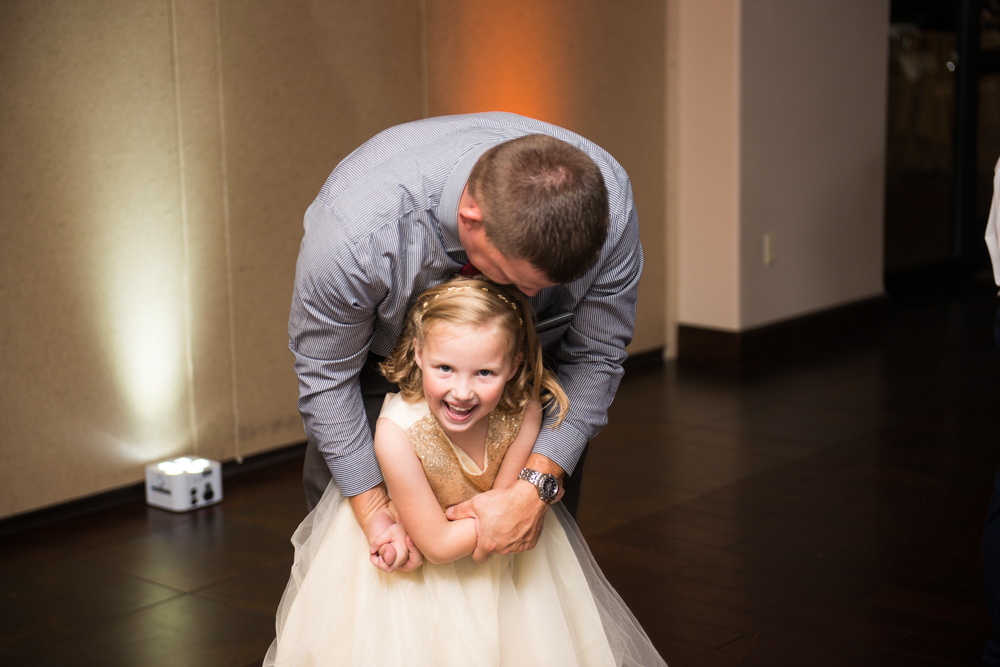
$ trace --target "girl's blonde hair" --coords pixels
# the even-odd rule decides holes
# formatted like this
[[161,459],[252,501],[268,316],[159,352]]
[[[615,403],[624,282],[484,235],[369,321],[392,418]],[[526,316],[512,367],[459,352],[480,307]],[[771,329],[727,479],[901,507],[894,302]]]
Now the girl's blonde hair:
[[408,315],[402,336],[394,349],[380,366],[380,370],[390,382],[398,383],[403,397],[412,402],[423,398],[422,373],[414,358],[414,341],[422,347],[430,330],[435,324],[466,325],[479,328],[489,326],[506,338],[508,359],[519,364],[517,372],[506,384],[497,409],[503,412],[518,412],[532,399],[538,400],[546,409],[553,407],[557,417],[553,428],[561,424],[569,407],[569,401],[554,373],[544,368],[540,341],[534,327],[528,303],[516,288],[499,285],[483,279],[457,276],[450,280],[427,290],[421,294]]

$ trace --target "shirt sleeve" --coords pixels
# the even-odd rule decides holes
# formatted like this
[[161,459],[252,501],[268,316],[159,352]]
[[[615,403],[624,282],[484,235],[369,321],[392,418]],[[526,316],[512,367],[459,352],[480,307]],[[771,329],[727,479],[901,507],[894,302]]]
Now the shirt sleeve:
[[364,408],[358,377],[370,346],[376,307],[387,289],[369,264],[373,253],[363,244],[356,246],[330,238],[330,234],[311,233],[307,227],[297,265],[293,300],[289,323],[289,346],[295,358],[295,368],[299,382],[299,408],[307,434],[323,455],[340,490],[347,497],[367,491],[382,481]]
[[547,414],[533,451],[546,456],[563,468],[568,474],[572,474],[585,446],[607,424],[607,411],[615,395],[623,373],[622,364],[627,357],[625,350],[633,336],[638,289],[643,263],[637,214],[628,187],[625,206],[616,219],[625,223],[616,225],[614,216],[609,233],[614,234],[610,250],[605,250],[593,280],[582,299],[574,308],[574,321],[561,340],[558,353],[559,365],[558,375],[570,402],[570,412],[558,429],[549,428],[555,419]]
[[1000,223],[998,219],[1000,215],[1000,160],[998,160],[994,173],[994,189],[991,207],[988,217],[985,239],[990,256],[996,285],[1000,286]]

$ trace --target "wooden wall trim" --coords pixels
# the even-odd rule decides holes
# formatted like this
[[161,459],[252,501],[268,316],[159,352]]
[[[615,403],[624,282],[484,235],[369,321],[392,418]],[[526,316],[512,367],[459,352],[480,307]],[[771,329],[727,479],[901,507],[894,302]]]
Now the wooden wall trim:
[[884,321],[889,301],[884,295],[739,332],[729,332],[680,324],[678,331],[678,362],[716,366],[721,368],[738,369],[781,358],[805,353],[819,345],[825,345],[852,331],[877,325]]
[[[145,482],[140,482],[119,488],[0,519],[0,539],[29,530],[92,514],[127,504],[145,500]],[[234,460],[222,462],[222,472],[224,481],[266,468],[286,461],[304,456],[306,442],[300,442],[246,457],[241,465]]]

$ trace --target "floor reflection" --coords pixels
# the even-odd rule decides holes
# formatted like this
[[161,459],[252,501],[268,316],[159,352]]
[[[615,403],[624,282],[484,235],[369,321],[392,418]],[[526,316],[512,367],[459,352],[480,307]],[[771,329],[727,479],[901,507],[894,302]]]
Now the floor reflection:
[[[774,362],[736,374],[674,365],[631,372],[622,383],[608,426],[590,445],[579,520],[595,555],[671,665],[974,665],[990,628],[981,593],[980,530],[1000,452],[1000,367],[993,344],[994,290],[985,285],[954,296],[890,307],[884,325],[846,336],[818,348],[795,349]],[[305,513],[298,460],[227,481],[225,503],[190,514],[175,515],[136,504],[17,535],[0,542],[0,665],[257,666],[273,636],[273,614],[285,585],[292,552],[289,537]]]

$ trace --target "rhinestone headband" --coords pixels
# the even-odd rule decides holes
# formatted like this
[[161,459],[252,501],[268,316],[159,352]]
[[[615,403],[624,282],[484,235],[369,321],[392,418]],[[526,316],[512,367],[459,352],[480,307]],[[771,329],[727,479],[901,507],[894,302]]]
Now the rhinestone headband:
[[[430,302],[445,294],[448,294],[459,291],[472,290],[478,289],[468,286],[449,286],[446,291],[435,295],[432,299],[423,301],[422,307],[426,310]],[[488,294],[492,294],[511,307],[514,312],[517,313],[517,305],[500,292],[491,292],[487,287],[477,288]],[[518,318],[519,322],[519,326],[523,326],[523,319],[519,314]]]

